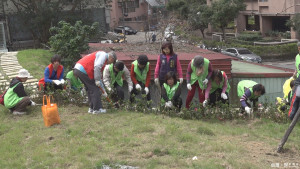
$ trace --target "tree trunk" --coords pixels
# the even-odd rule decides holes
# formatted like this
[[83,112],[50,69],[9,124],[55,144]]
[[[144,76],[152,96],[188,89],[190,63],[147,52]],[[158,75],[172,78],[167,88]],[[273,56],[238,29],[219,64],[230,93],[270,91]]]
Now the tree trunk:
[[222,29],[222,33],[223,41],[227,40],[225,39],[226,37],[225,32],[225,28],[224,27],[220,28]]
[[204,30],[206,29],[200,29],[201,32],[204,40],[205,37]]

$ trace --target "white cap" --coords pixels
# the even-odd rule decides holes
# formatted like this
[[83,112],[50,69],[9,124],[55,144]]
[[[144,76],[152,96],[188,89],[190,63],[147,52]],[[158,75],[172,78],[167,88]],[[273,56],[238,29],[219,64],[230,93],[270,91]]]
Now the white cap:
[[17,77],[22,78],[28,78],[30,76],[29,72],[25,69],[21,69],[20,68],[19,73]]

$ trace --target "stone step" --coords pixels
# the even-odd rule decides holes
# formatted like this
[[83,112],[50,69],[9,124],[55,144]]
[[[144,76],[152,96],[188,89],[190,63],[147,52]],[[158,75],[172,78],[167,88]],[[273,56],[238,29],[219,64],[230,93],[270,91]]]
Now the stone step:
[[1,66],[12,65],[20,66],[20,64],[18,63],[9,62],[4,64],[1,62],[0,64]]
[[2,69],[5,70],[19,70],[23,68],[24,67],[18,66],[12,66],[14,67],[10,66],[2,66]]

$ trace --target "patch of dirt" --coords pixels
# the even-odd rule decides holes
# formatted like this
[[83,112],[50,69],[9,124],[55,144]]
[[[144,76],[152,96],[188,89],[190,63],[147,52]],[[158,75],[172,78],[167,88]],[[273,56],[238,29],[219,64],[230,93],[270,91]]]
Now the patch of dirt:
[[[259,141],[249,141],[248,142],[247,137],[243,136],[242,137],[238,136],[227,136],[221,139],[230,140],[234,140],[238,142],[237,144],[244,148],[247,152],[246,155],[247,162],[253,164],[257,163],[266,164],[270,166],[275,163],[279,163],[280,167],[283,167],[284,163],[299,163],[300,165],[300,152],[294,148],[290,149],[284,148],[284,149],[283,153],[277,153],[277,146],[275,147],[270,145],[265,142]],[[279,145],[280,140],[274,140],[276,139],[273,140],[278,142]],[[289,144],[288,141],[287,144]]]

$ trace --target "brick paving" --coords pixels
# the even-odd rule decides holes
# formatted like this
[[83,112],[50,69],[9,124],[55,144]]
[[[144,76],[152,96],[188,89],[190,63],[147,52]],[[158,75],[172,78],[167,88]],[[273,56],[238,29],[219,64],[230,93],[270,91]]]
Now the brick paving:
[[[0,75],[0,86],[8,86],[11,79],[17,76],[18,75],[18,71],[23,68],[19,63],[16,56],[18,52],[7,52],[5,53],[0,53],[0,66],[1,70]],[[33,77],[34,76],[30,76],[26,82],[25,81],[24,86],[28,86],[34,89],[36,89],[37,88],[38,80]]]

